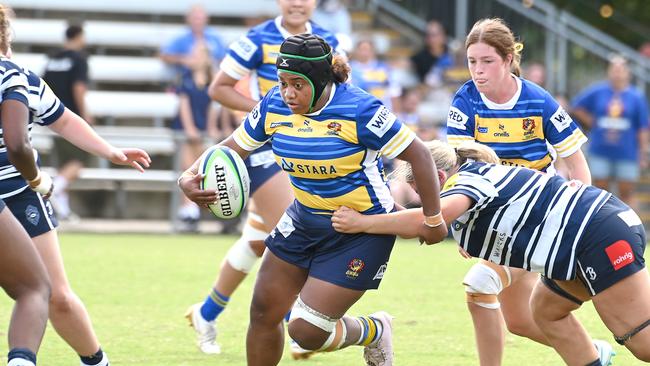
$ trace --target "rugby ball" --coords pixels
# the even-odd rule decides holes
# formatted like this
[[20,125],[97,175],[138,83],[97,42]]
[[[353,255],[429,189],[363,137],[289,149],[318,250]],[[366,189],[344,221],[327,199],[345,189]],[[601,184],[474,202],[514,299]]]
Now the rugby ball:
[[250,181],[245,163],[237,153],[231,149],[225,146],[213,146],[204,152],[200,161],[199,170],[204,176],[200,184],[200,188],[204,190],[215,190],[217,193],[217,201],[208,205],[211,212],[217,217],[223,219],[229,219],[234,218],[241,214],[245,207],[249,197],[250,187]]

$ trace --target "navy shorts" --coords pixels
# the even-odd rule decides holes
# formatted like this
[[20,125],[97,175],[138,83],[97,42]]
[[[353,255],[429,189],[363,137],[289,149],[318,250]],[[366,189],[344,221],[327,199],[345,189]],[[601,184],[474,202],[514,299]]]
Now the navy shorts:
[[585,283],[588,290],[592,296],[604,290],[625,278],[641,270],[646,266],[643,256],[646,244],[646,234],[640,219],[630,208],[613,195],[596,214],[585,229],[585,233],[578,243],[576,257],[578,266],[577,271],[578,275]]
[[266,246],[273,254],[287,262],[309,271],[309,276],[340,286],[355,290],[377,289],[384,275],[396,237],[392,235],[354,234],[342,234],[335,231],[331,224],[331,216],[315,214],[310,212],[295,200],[280,220],[277,226],[265,241]]
[[7,206],[32,238],[55,229],[58,225],[58,221],[56,220],[52,206],[49,200],[45,199],[39,194],[28,188],[18,194],[10,197],[3,198]]
[[280,167],[276,164],[273,153],[272,148],[270,143],[267,143],[260,148],[252,152],[245,161],[247,167],[250,180],[250,195],[252,196],[255,192],[258,189],[268,180],[280,171]]
[[4,201],[5,200],[0,199],[0,212],[1,212],[5,209],[6,205]]

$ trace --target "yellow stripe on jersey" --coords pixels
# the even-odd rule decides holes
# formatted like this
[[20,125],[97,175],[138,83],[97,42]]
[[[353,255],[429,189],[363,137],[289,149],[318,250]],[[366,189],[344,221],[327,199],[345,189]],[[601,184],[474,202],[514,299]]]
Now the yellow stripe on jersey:
[[295,197],[300,203],[308,207],[320,210],[329,210],[334,211],[344,205],[360,212],[370,209],[373,205],[370,200],[369,193],[364,185],[346,194],[337,197],[329,198],[324,198],[320,196],[308,193],[293,186]]
[[524,159],[509,159],[501,158],[501,164],[503,165],[512,166],[516,166],[525,167],[536,170],[541,170],[545,168],[551,164],[552,159],[549,153],[544,158],[537,160],[533,161],[529,161]]
[[506,143],[523,142],[535,139],[545,140],[543,129],[542,119],[540,116],[508,118],[482,118],[478,115],[475,115],[475,137],[477,142],[492,143]]
[[587,139],[585,135],[579,129],[575,129],[571,135],[561,143],[554,146],[560,157],[565,157],[571,154],[575,151],[577,147],[581,146]]
[[274,45],[267,44],[263,44],[262,46],[263,56],[263,61],[261,61],[265,64],[271,64],[275,65],[278,56],[280,51],[280,44]]
[[263,78],[258,76],[257,78],[258,84],[260,90],[261,96],[263,96],[267,94],[269,90],[273,88],[274,86],[278,85],[278,81],[276,80],[271,80]]
[[474,137],[470,136],[462,135],[447,135],[447,142],[453,147],[457,147],[463,143],[464,142],[475,142]]
[[339,120],[341,119],[319,121],[300,115],[292,115],[288,116],[269,112],[266,114],[265,127],[265,132],[269,135],[276,133],[288,136],[308,138],[311,137],[337,137],[353,144],[359,144],[357,133],[356,122],[348,120]]
[[383,155],[391,159],[396,157],[395,154],[404,150],[404,145],[408,143],[409,145],[415,137],[415,135],[413,131],[405,125],[402,125],[400,129],[396,135],[387,143],[383,150]]
[[239,80],[249,74],[250,70],[244,67],[238,63],[235,59],[228,55],[223,59],[220,65],[220,69],[224,70],[224,72],[228,71],[228,75],[234,77],[232,73],[239,75]]
[[264,142],[259,142],[251,138],[245,130],[244,125],[240,125],[233,134],[233,137],[240,147],[248,151],[250,151],[258,148],[264,144]]
[[328,179],[345,176],[351,173],[358,171],[365,156],[365,151],[360,151],[354,154],[339,158],[324,160],[316,160],[280,157],[275,154],[275,158],[279,166],[286,167],[285,170],[290,169],[290,174],[295,177],[299,178],[320,179]]

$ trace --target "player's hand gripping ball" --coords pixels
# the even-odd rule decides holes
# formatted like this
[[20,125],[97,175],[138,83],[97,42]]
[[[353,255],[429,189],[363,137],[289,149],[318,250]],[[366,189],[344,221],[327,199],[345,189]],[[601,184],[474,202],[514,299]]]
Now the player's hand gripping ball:
[[199,171],[204,177],[200,184],[200,188],[206,190],[215,190],[217,193],[217,201],[207,206],[216,217],[224,219],[229,219],[237,217],[244,209],[249,198],[250,186],[250,181],[247,169],[244,162],[238,154],[231,149],[225,146],[214,146],[203,153],[199,167]]

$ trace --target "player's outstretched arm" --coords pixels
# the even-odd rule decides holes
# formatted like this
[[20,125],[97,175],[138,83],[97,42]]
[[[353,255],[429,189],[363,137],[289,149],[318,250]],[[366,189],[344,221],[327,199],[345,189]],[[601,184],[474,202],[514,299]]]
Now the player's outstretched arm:
[[131,166],[137,170],[142,171],[150,166],[151,160],[149,156],[143,149],[131,148],[120,149],[113,146],[96,133],[90,125],[78,115],[66,108],[63,114],[53,123],[49,127],[55,132],[77,147],[93,155],[104,158],[115,164]]

